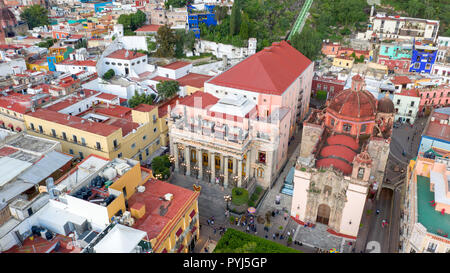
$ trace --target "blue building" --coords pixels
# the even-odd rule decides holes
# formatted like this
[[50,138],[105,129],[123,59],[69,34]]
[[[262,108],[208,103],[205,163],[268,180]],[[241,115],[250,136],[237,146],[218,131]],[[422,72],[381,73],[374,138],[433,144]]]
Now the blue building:
[[414,42],[413,45],[411,61],[409,72],[426,73],[430,73],[433,65],[436,59],[438,48],[431,42],[424,41],[422,42]]
[[188,20],[189,30],[193,31],[195,35],[196,38],[200,38],[200,31],[199,24],[203,23],[209,26],[213,25],[217,25],[217,21],[215,17],[214,9],[215,5],[205,5],[205,9],[204,12],[198,13],[192,13],[192,11],[197,8],[192,6],[188,6]]

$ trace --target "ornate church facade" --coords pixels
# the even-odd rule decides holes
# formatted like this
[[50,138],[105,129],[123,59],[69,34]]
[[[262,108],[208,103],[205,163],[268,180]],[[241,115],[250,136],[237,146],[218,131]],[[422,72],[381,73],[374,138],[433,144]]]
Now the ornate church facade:
[[395,112],[393,102],[388,97],[377,100],[371,93],[364,89],[364,81],[361,76],[357,75],[352,78],[352,88],[343,91],[327,103],[327,107],[323,110],[314,110],[304,123],[300,154],[297,161],[294,179],[294,190],[291,211],[292,216],[301,222],[314,224],[319,223],[328,225],[330,232],[341,234],[356,238],[366,199],[370,195],[374,195],[380,190],[389,153],[389,148]]

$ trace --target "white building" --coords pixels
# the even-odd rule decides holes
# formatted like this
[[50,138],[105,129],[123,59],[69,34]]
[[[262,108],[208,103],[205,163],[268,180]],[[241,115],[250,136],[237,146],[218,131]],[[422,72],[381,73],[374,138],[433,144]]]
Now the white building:
[[200,39],[195,45],[195,49],[197,53],[211,53],[218,58],[224,58],[225,56],[229,59],[240,59],[245,58],[252,55],[256,53],[257,42],[257,38],[249,38],[248,43],[248,47],[237,47],[230,45],[218,43],[210,41],[202,40]]
[[395,120],[401,122],[407,122],[413,124],[417,115],[419,109],[420,101],[420,97],[416,90],[405,90],[399,93],[394,93],[393,100],[396,111]]
[[377,13],[376,16],[370,16],[367,32],[358,34],[358,39],[363,39],[368,40],[375,37],[381,39],[400,39],[411,40],[415,38],[419,40],[426,39],[436,40],[439,27],[439,20],[431,20],[397,16],[387,16],[386,13]]
[[137,77],[141,74],[148,71],[153,71],[154,69],[153,65],[148,65],[147,60],[147,55],[136,51],[132,51],[124,49],[120,49],[111,53],[101,60],[102,61],[103,71],[105,72],[112,68],[115,72],[115,75]]

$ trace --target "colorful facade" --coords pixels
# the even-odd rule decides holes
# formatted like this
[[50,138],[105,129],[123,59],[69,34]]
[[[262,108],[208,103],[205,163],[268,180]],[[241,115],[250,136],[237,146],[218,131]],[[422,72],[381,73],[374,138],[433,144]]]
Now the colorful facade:
[[450,253],[450,241],[448,237],[450,230],[450,190],[448,185],[447,178],[450,174],[449,167],[450,166],[449,153],[444,157],[429,158],[428,156],[419,156],[410,162],[407,172],[406,187],[406,194],[404,199],[401,223],[400,224],[400,236],[401,252],[406,253]]
[[412,54],[411,59],[411,64],[409,72],[424,73],[430,73],[433,65],[435,62],[438,48],[434,46],[432,42],[415,42],[413,46]]
[[294,187],[291,210],[291,216],[299,223],[322,224],[328,226],[328,232],[356,239],[358,233],[366,199],[380,192],[389,153],[390,138],[394,119],[394,106],[391,100],[386,97],[377,101],[371,93],[364,89],[364,80],[361,76],[357,75],[352,78],[352,85],[351,89],[344,90],[328,102],[325,111],[315,109],[304,123],[301,147],[294,174]]

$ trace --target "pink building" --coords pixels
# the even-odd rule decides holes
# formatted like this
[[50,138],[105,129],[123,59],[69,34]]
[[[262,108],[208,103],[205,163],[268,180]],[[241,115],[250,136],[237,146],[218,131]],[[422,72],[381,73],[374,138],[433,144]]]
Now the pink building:
[[227,187],[250,187],[256,183],[266,188],[271,186],[277,174],[286,161],[289,136],[290,109],[283,107],[279,107],[271,112],[269,116],[259,117],[258,105],[250,98],[246,98],[241,94],[219,98],[206,92],[198,91],[191,95],[179,100],[170,112],[169,129],[171,155],[175,163],[175,170],[180,173]]
[[274,43],[270,46],[249,57],[226,71],[214,77],[205,83],[205,92],[209,93],[219,98],[242,96],[250,100],[257,105],[257,113],[260,118],[267,118],[271,116],[272,112],[280,108],[284,108],[289,109],[290,120],[289,131],[289,138],[293,135],[296,130],[298,122],[302,121],[308,112],[313,74],[313,63],[301,53],[294,48],[287,42],[282,41]]
[[328,57],[336,57],[340,48],[341,47],[339,43],[323,43],[321,52]]
[[435,88],[417,89],[419,93],[421,100],[420,98],[419,112],[424,112],[428,107],[431,111],[431,108],[436,108],[449,106],[450,102],[450,85],[446,84],[445,85],[441,85]]

